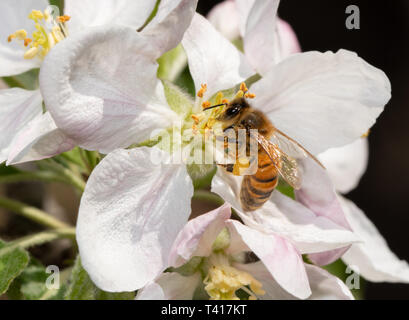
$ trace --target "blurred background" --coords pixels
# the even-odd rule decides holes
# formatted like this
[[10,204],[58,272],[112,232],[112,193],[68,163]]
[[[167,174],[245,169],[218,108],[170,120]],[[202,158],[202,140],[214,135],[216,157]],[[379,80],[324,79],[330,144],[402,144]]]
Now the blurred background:
[[[301,1],[297,0],[281,0],[279,11],[280,17],[290,23],[297,35],[303,51],[317,50],[322,51],[336,51],[341,48],[356,52],[369,63],[383,70],[388,76],[392,84],[392,98],[369,135],[370,152],[368,168],[358,187],[346,196],[357,204],[373,222],[387,241],[393,252],[400,258],[409,261],[409,94],[409,1],[405,0],[386,1],[362,0],[347,1],[343,0],[330,1],[326,0]],[[366,282],[365,287],[365,299],[409,299],[409,285],[397,284],[372,283]],[[348,5],[357,5],[360,10],[360,30],[348,30],[345,26],[346,15],[345,10]],[[205,14],[216,4],[222,1],[212,0],[201,0],[199,4],[198,12]]]

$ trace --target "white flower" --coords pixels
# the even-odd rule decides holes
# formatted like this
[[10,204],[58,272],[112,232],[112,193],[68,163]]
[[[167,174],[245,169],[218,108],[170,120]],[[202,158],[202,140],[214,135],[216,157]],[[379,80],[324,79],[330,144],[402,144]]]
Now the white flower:
[[[164,273],[137,293],[137,299],[191,299],[197,287],[203,282],[205,291],[213,299],[237,299],[236,292],[241,289],[248,294],[250,299],[306,299],[353,299],[349,290],[340,280],[318,267],[303,263],[301,255],[290,242],[275,234],[267,234],[248,227],[235,220],[230,220],[230,205],[223,206],[189,221],[178,235],[169,256],[169,264],[174,267],[180,267],[181,274],[176,272]],[[260,260],[256,262],[246,262],[244,253],[253,252]]]
[[[158,52],[156,43],[124,27],[99,27],[61,42],[46,57],[40,75],[40,85],[48,109],[60,129],[71,139],[84,148],[109,153],[92,173],[81,203],[78,224],[78,242],[84,267],[98,286],[107,291],[135,290],[156,278],[167,266],[166,255],[171,244],[189,216],[192,186],[184,164],[156,167],[149,159],[171,156],[154,148],[119,149],[148,140],[153,130],[168,130],[175,120],[183,121],[182,128],[192,126],[190,100],[181,96],[179,102],[187,113],[179,113],[172,110],[166,98],[163,85],[156,77]],[[383,72],[369,65],[353,53],[342,50],[337,53],[310,52],[294,55],[275,66],[250,88],[255,93],[254,106],[265,111],[277,128],[285,132],[316,154],[329,148],[342,145],[355,140],[369,129],[390,97],[390,84]],[[187,16],[180,16],[180,26],[175,33],[183,34],[183,27],[189,27],[182,42],[189,61],[189,67],[197,90],[201,92],[193,108],[194,112],[201,111],[202,102],[223,90],[232,88],[252,75],[254,71],[244,56],[205,19],[196,13],[191,24]],[[342,225],[345,219],[333,192],[330,190],[314,199],[326,206],[334,205],[329,212],[314,212],[276,191],[261,217],[277,216],[277,233],[294,241],[301,252],[315,253],[344,247],[359,240]],[[241,208],[231,190],[231,199],[224,198],[236,208]],[[206,125],[215,119],[197,117]],[[226,181],[234,177],[226,177],[220,185],[227,192]],[[199,90],[205,83],[207,90]]]
[[[44,10],[50,4],[44,0],[3,0],[0,5],[1,22],[0,35],[0,58],[2,62],[0,68],[0,76],[12,76],[41,66],[44,57],[53,50],[55,45],[66,37],[72,37],[83,33],[89,28],[95,26],[114,24],[126,26],[135,31],[144,25],[155,6],[155,1],[106,0],[103,5],[95,5],[95,1],[87,0],[82,1],[70,0],[65,1],[65,14],[70,15],[60,18],[51,16],[51,9]],[[39,90],[7,89],[0,91],[0,112],[3,121],[0,125],[0,163],[6,160],[8,164],[12,164],[51,157],[74,147],[77,143],[58,128],[53,119],[48,112],[43,115],[42,98]],[[161,2],[156,16],[141,34],[156,43],[158,52],[164,52],[176,45],[180,40],[181,34],[177,32],[170,32],[169,24],[175,23],[177,16],[187,8],[186,1],[176,0],[169,0]],[[60,24],[62,18],[65,22]],[[25,48],[23,42],[28,45]]]

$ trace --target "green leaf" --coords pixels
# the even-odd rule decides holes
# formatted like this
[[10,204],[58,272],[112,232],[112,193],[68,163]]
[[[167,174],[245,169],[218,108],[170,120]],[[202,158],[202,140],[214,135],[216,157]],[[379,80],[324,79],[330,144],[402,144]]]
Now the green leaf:
[[68,287],[65,297],[66,300],[133,300],[136,294],[133,292],[111,293],[103,291],[96,287],[85,270],[81,264],[80,257],[78,256],[75,263],[71,276]]
[[[37,89],[39,85],[38,81],[39,69],[33,69],[31,70],[15,76],[9,77],[4,77],[3,79],[6,84],[10,87],[17,87],[29,90],[33,90]],[[23,57],[20,58],[23,60]]]
[[7,291],[12,281],[24,270],[27,265],[29,261],[29,254],[23,249],[16,247],[8,245],[4,242],[0,240],[0,295]]
[[19,173],[22,171],[12,166],[6,166],[4,162],[3,164],[0,164],[0,176],[10,175]]
[[186,67],[187,63],[187,57],[183,48],[180,44],[178,46],[162,55],[158,60],[159,66],[157,76],[163,80],[174,81],[179,77]]

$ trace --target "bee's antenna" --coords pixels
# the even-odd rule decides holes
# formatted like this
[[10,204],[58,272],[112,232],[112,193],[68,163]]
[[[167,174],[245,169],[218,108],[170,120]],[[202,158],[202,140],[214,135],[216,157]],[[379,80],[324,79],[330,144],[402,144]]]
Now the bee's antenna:
[[228,105],[226,104],[228,103],[221,103],[223,104],[214,105],[203,109],[203,111],[204,111],[218,107],[225,105],[224,106]]

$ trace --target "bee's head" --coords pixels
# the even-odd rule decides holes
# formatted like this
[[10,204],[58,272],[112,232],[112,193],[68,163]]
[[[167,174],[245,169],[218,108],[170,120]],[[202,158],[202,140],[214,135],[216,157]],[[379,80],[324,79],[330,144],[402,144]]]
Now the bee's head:
[[238,122],[242,115],[244,111],[251,107],[249,105],[244,97],[240,97],[235,99],[228,103],[209,107],[203,110],[207,110],[212,108],[219,107],[224,105],[225,107],[221,114],[217,116],[216,120],[221,122],[223,125],[223,129],[231,127]]

